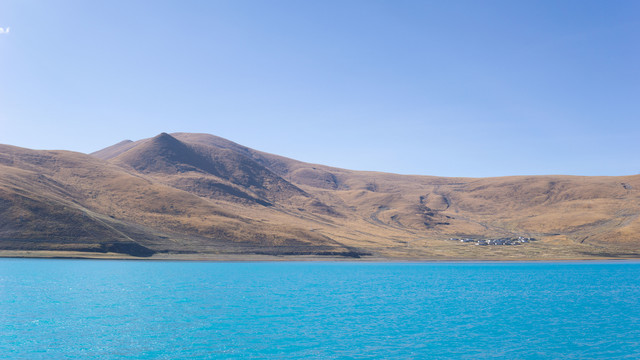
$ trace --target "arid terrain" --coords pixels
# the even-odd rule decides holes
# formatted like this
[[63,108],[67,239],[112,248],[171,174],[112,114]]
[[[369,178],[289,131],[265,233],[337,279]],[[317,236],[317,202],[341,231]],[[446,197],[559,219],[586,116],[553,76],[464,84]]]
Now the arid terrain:
[[89,155],[67,151],[39,151],[0,144],[0,256],[131,258],[172,259],[307,259],[330,258],[390,260],[548,260],[640,257],[640,175],[619,177],[523,176],[488,178],[452,178],[354,171],[307,163],[254,150],[212,135],[184,133],[162,134],[146,140],[122,142]]

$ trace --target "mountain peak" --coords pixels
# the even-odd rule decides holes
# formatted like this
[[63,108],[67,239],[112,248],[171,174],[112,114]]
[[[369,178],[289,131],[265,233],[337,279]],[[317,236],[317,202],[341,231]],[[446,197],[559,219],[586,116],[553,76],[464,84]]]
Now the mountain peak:
[[192,151],[189,146],[170,135],[164,132],[148,140],[136,142],[134,146],[116,156],[114,160],[118,162],[127,164],[137,170],[147,172],[147,171],[174,172],[184,170],[182,165],[190,158],[193,157]]
[[168,144],[175,145],[180,145],[180,144],[184,145],[183,143],[174,137],[167,133],[163,132],[158,135],[152,138],[151,137],[151,142],[155,142],[156,143],[170,145]]
[[94,152],[89,155],[103,160],[107,160],[113,158],[135,146],[135,143],[131,140],[123,140],[123,141],[103,149]]
[[154,137],[154,139],[161,138],[172,138],[174,137],[169,134],[165,132],[163,132]]

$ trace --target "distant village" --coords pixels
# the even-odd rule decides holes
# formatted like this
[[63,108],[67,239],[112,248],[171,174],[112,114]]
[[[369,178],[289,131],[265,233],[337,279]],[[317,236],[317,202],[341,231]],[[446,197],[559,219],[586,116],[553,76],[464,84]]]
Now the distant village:
[[496,245],[519,245],[533,241],[536,241],[536,239],[531,237],[526,237],[520,236],[518,237],[511,237],[488,239],[483,239],[461,238],[450,238],[449,241],[457,241],[465,243],[475,243],[475,245],[483,246]]

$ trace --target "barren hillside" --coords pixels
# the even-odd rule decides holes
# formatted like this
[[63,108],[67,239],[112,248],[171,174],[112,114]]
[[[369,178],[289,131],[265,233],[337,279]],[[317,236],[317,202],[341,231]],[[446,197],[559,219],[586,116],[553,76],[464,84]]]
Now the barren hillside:
[[0,145],[0,249],[18,254],[36,251],[63,257],[65,253],[86,256],[109,254],[186,259],[191,253],[207,259],[227,255],[302,255],[414,259],[562,259],[640,257],[640,175],[621,177],[536,176],[489,178],[450,178],[353,171],[306,163],[254,150],[212,135],[183,133],[164,134],[135,142],[124,141],[90,155],[64,151],[37,151],[4,145]]

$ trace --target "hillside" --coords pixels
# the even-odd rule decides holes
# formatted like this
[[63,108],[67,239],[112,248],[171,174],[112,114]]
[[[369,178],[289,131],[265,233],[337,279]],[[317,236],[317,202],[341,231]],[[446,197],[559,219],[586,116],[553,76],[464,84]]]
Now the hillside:
[[621,177],[531,176],[491,178],[451,178],[354,171],[307,163],[251,149],[213,135],[184,133],[164,134],[137,141],[124,141],[89,155],[65,151],[37,151],[0,144],[0,250],[7,254],[24,254],[28,251],[59,256],[127,256],[161,258],[218,258],[225,256],[273,255],[363,257],[382,259],[532,259],[633,258],[640,256],[640,175]]

